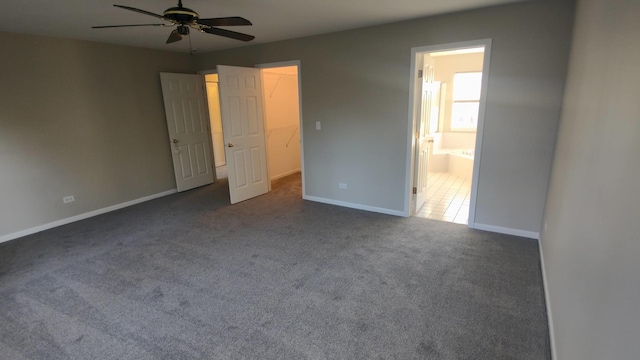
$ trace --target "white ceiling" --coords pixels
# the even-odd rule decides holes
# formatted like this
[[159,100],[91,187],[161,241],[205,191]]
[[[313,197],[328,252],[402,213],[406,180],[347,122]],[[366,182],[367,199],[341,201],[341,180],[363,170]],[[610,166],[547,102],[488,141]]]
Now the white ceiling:
[[[247,33],[256,36],[255,40],[247,43],[193,31],[191,36],[192,46],[202,52],[301,37],[392,22],[438,14],[513,2],[520,0],[296,0],[184,0],[182,5],[198,12],[201,18],[240,16],[250,20],[254,26],[225,27],[230,30]],[[113,7],[113,4],[134,7],[158,14],[170,7],[176,6],[178,0],[2,0],[0,15],[0,31],[43,35],[182,52],[189,52],[189,39],[168,45],[164,43],[172,28],[148,27],[104,29],[91,29],[91,26],[148,23],[159,23],[157,18]]]

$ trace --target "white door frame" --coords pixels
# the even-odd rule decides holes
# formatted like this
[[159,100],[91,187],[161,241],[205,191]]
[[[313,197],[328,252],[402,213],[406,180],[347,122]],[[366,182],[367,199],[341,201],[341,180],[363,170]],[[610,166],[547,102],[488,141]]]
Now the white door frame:
[[416,59],[418,54],[477,47],[484,46],[484,55],[481,94],[479,109],[474,159],[468,223],[468,227],[475,228],[476,205],[481,154],[484,124],[487,93],[490,63],[492,39],[480,39],[476,40],[443,44],[429,46],[417,47],[411,49],[410,69],[409,116],[407,130],[407,144],[406,163],[407,173],[405,179],[405,193],[404,216],[410,216],[412,191],[415,171],[414,167],[415,147],[415,141],[414,130],[416,125],[414,112],[415,100],[414,94],[417,76],[416,71]]
[[301,68],[301,60],[290,60],[292,61],[287,61],[267,63],[255,64],[255,67],[262,69],[275,68],[291,66],[296,66],[298,70],[298,84],[299,114],[300,148],[301,168],[302,190],[302,195],[303,199],[306,195],[305,188],[305,178],[304,155],[303,127],[302,100]]

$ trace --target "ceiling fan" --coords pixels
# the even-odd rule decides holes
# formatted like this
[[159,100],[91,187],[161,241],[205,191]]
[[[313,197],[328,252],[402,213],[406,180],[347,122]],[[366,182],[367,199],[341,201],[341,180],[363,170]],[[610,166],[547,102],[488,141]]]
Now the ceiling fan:
[[167,44],[179,41],[185,36],[189,34],[191,28],[201,32],[230,38],[243,41],[252,41],[256,36],[241,33],[219,28],[216,26],[248,26],[253,24],[250,21],[241,17],[231,17],[200,19],[198,13],[191,9],[182,6],[182,1],[178,0],[178,7],[172,7],[164,11],[162,15],[136,8],[120,5],[113,5],[116,7],[148,15],[162,20],[169,23],[121,25],[97,26],[91,28],[138,27],[145,26],[160,26],[167,27],[178,26],[170,34],[166,42]]

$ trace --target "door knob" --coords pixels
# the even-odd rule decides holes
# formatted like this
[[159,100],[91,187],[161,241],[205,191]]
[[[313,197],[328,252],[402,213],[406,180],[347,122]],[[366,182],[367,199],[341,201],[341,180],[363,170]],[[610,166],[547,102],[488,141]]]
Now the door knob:
[[174,138],[172,142],[175,144],[179,142],[179,140],[175,139]]
[[230,147],[230,148],[235,146],[230,142],[228,143],[228,147]]

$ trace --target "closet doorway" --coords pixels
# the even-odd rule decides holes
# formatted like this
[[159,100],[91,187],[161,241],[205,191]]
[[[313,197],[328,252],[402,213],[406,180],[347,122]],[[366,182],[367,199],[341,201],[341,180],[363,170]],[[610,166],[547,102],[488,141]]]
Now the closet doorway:
[[[295,174],[303,172],[300,95],[299,61],[264,64],[254,66],[261,69],[264,116],[264,133],[266,144],[268,171],[270,182]],[[227,178],[227,165],[225,157],[225,144],[220,108],[220,96],[218,84],[218,74],[207,71],[204,75],[207,91],[208,105],[211,124],[211,133],[213,157],[216,170],[216,178]],[[304,189],[304,178],[301,183]]]

